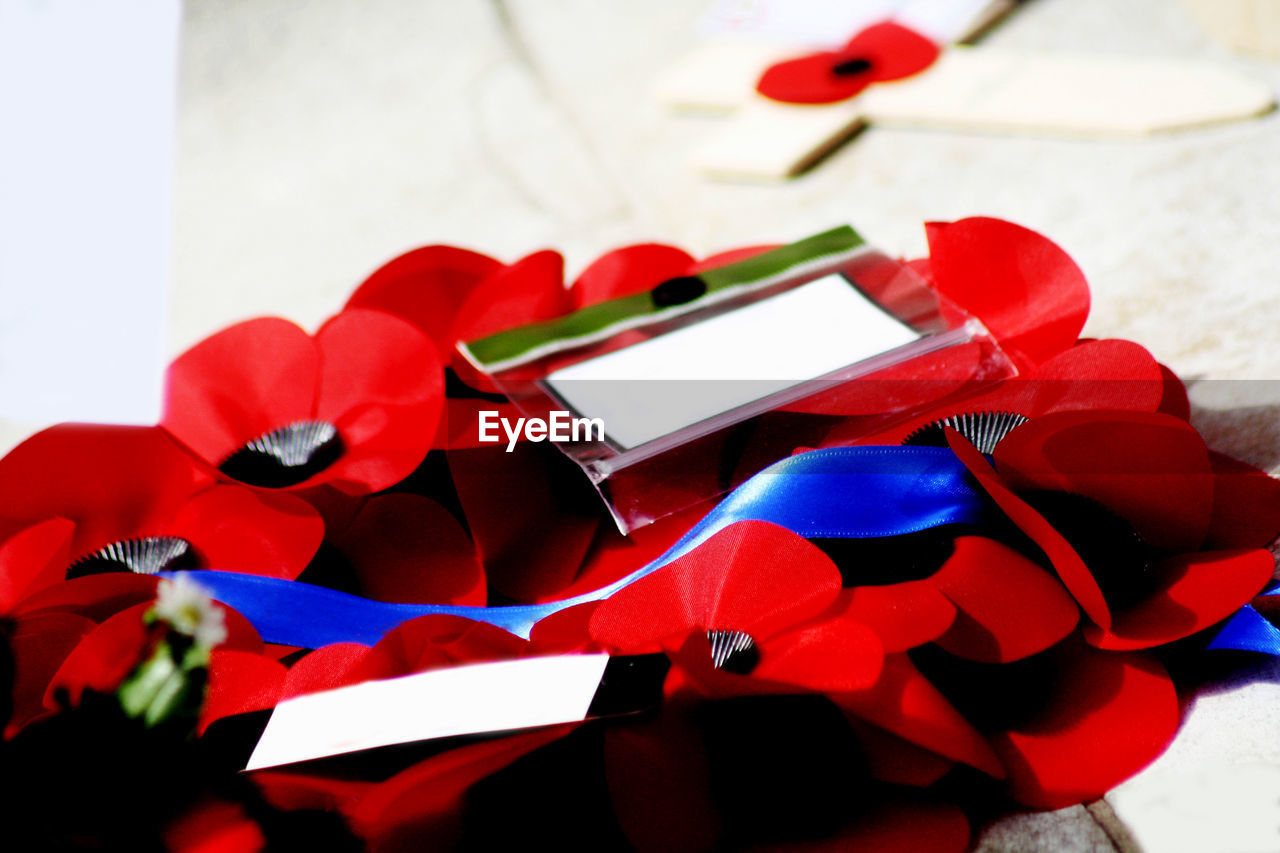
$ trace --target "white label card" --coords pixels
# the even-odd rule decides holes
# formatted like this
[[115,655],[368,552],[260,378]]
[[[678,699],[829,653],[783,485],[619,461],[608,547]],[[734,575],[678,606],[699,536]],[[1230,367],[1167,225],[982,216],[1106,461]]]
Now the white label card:
[[627,450],[778,392],[915,341],[922,335],[881,308],[842,276],[833,274],[718,316],[553,372],[544,380],[548,387],[582,416],[602,419],[609,439]]
[[254,770],[386,746],[441,738],[567,723],[585,719],[610,658],[605,653],[528,658],[439,669],[393,679],[377,680],[288,699],[277,705],[245,769]]

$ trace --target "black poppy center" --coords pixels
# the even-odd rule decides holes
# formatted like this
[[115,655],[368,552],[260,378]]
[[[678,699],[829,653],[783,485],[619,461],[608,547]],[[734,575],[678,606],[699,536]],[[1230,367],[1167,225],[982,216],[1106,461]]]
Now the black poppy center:
[[704,295],[707,291],[707,285],[704,280],[696,276],[681,276],[664,281],[653,288],[650,293],[654,306],[660,308],[688,303]]
[[759,651],[753,638],[744,632],[733,630],[711,630],[706,633],[711,646],[712,665],[717,669],[741,675],[749,674],[759,662]]
[[1046,519],[1067,541],[1080,557],[1093,576],[1109,606],[1114,609],[1134,605],[1149,593],[1154,582],[1154,550],[1127,520],[1097,501],[1075,493],[1048,491],[1034,491],[1020,494],[1023,499]]
[[838,76],[852,76],[870,71],[874,66],[870,59],[863,57],[854,57],[837,62],[832,68],[833,73]]
[[342,455],[344,448],[341,438],[335,426],[325,421],[300,421],[274,430],[252,440],[228,456],[218,467],[223,474],[251,485],[272,488],[286,487],[298,484],[332,465]]
[[996,445],[1015,429],[1028,421],[1027,417],[1017,413],[1001,411],[984,411],[948,416],[921,427],[909,434],[901,443],[905,446],[923,446],[946,447],[945,427],[953,428],[983,454],[989,455],[994,452]]
[[194,548],[187,540],[176,537],[141,537],[114,542],[77,560],[68,567],[66,574],[68,580],[90,575],[117,572],[129,572],[152,575],[162,571],[184,570],[198,568],[199,562]]

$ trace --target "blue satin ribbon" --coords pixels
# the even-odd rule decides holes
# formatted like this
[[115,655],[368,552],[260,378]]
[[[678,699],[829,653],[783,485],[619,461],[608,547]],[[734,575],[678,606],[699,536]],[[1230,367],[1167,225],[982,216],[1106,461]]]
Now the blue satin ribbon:
[[[1246,604],[1224,623],[1208,644],[1207,649],[1222,649],[1258,652],[1280,657],[1280,630],[1250,605]],[[1263,597],[1280,595],[1280,582],[1273,581],[1257,597]]]
[[599,600],[686,554],[729,525],[745,519],[772,522],[808,538],[864,538],[894,536],[954,523],[982,524],[994,510],[979,490],[971,485],[967,471],[948,448],[867,446],[818,450],[789,457],[756,474],[729,495],[660,557],[612,584],[572,598],[542,604],[489,607],[401,604],[373,601],[315,585],[248,574],[198,570],[186,572],[216,598],[245,616],[267,642],[310,648],[341,642],[372,644],[401,623],[427,614],[446,614],[486,622],[527,638],[533,625],[547,615],[577,604]]

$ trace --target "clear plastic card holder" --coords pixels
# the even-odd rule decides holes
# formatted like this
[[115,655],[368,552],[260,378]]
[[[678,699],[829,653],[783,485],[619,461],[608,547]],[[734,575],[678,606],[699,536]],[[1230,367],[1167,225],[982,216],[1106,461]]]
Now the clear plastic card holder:
[[858,440],[955,397],[964,396],[1016,374],[1014,365],[979,321],[938,295],[911,267],[870,247],[847,225],[740,261],[663,282],[650,291],[600,303],[561,318],[514,329],[459,345],[468,362],[516,405],[524,421],[500,424],[497,412],[480,414],[480,440],[506,443],[516,433],[526,440],[551,440],[587,474],[623,533],[725,493],[763,468],[801,448],[824,445],[836,433],[840,444]]

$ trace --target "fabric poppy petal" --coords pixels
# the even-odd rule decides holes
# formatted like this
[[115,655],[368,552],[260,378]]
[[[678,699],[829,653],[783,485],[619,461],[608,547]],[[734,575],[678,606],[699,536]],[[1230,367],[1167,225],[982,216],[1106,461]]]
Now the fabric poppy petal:
[[962,536],[955,539],[953,554],[928,581],[953,603],[960,612],[950,630],[937,641],[939,646],[956,656],[987,663],[1004,663],[1024,658],[1044,650],[1066,637],[1076,626],[1079,617],[1077,604],[1062,586],[1043,569],[1016,551],[994,540],[973,536]]
[[821,692],[842,692],[866,689],[875,683],[880,673],[884,658],[884,650],[875,632],[867,626],[848,618],[830,618],[772,637],[767,644],[759,664],[750,674],[754,678],[800,686],[806,689]]
[[[20,529],[0,544],[0,613],[9,613],[24,598],[40,589],[64,579],[76,524],[65,518],[52,518]],[[44,575],[49,581],[42,583],[36,582]]]
[[[451,332],[455,342],[466,342],[530,323],[550,319],[571,310],[571,302],[564,286],[564,260],[559,252],[545,250],[531,254],[493,273],[479,284],[472,295],[456,314]],[[455,353],[451,362],[465,382],[469,376],[460,369],[461,356]]]
[[381,490],[403,479],[419,465],[431,447],[443,402],[443,373],[429,340],[408,323],[375,311],[347,311],[329,320],[316,335],[316,345],[321,354],[323,371],[316,401],[316,418],[335,424],[346,446],[343,453],[329,469],[312,477],[304,486],[323,478],[331,480],[336,487],[351,492],[350,482],[363,493]]
[[1088,313],[1090,297],[1085,275],[1066,252],[1040,234],[1005,221],[986,217],[973,217],[950,223],[930,223],[926,228],[930,251],[929,266],[935,288],[945,297],[977,317],[1007,350],[1015,350],[1033,365],[1074,345]]
[[470,538],[449,511],[432,499],[410,494],[392,494],[373,497],[366,501],[348,527],[330,538],[354,569],[363,596],[384,601],[406,603],[427,603],[484,606],[487,596],[484,573]]
[[913,744],[955,761],[966,763],[996,778],[1003,778],[1004,773],[999,760],[982,737],[919,671],[905,654],[885,655],[882,672],[876,684],[867,690],[831,696],[833,701],[848,712]]
[[680,248],[662,244],[651,243],[631,245],[605,253],[590,264],[575,280],[571,289],[575,309],[649,290],[666,280],[686,274],[694,264],[694,258]]
[[992,735],[991,742],[1008,772],[1008,791],[1017,801],[1036,808],[1055,809],[1097,798],[1159,756],[1173,738],[1179,722],[1178,700],[1170,677],[1157,661],[1140,653],[1089,652],[1085,646],[1053,680],[1054,694],[1049,705],[1033,722],[1016,730]]
[[1180,378],[1167,366],[1161,364],[1159,365],[1164,381],[1164,393],[1158,410],[1184,420],[1190,420],[1190,403],[1186,387]]
[[955,762],[931,752],[855,717],[849,717],[849,722],[856,733],[869,771],[874,778],[888,783],[916,787],[927,787],[935,783],[954,766]]
[[1209,458],[1213,474],[1213,510],[1204,545],[1206,549],[1226,549],[1263,547],[1271,543],[1280,532],[1280,481],[1251,465],[1220,453],[1210,451]]
[[361,679],[394,677],[441,667],[517,658],[527,649],[528,641],[493,625],[450,615],[427,615],[410,620],[398,626],[387,634],[370,650],[358,672]]
[[1101,627],[1110,628],[1111,612],[1096,581],[1079,556],[1061,534],[1038,513],[1013,493],[978,450],[953,429],[947,428],[946,433],[949,446],[987,494],[991,497],[1005,514],[1044,551],[1064,585],[1088,616]]
[[[766,69],[757,84],[757,91],[768,98],[789,103],[819,104],[840,101],[855,96],[872,83],[900,79],[922,71],[937,59],[939,48],[934,42],[918,33],[893,22],[882,22],[863,29],[842,50],[817,53],[801,58],[778,63]],[[865,63],[853,67],[854,73],[838,73],[837,68],[849,62]]]
[[148,648],[149,632],[141,617],[151,605],[147,603],[134,606],[111,617],[86,634],[62,662],[51,679],[44,698],[45,706],[51,709],[58,708],[56,697],[64,690],[72,706],[78,705],[83,691],[88,689],[103,693],[113,692],[141,660]]
[[159,577],[154,576],[120,572],[85,576],[53,585],[23,600],[14,611],[15,615],[50,610],[78,614],[99,623],[127,608],[154,600]]
[[204,703],[196,731],[201,735],[212,722],[227,716],[272,708],[281,699],[281,690],[286,673],[285,667],[278,662],[258,654],[219,648],[212,651],[209,669],[209,679]]
[[853,850],[875,851],[879,853],[962,853],[969,848],[970,826],[964,812],[956,805],[946,802],[901,800],[880,803],[857,818],[836,836],[826,839],[751,846],[744,849],[756,853],[791,851],[798,853],[842,853]]
[[600,645],[590,637],[589,620],[599,602],[592,601],[559,610],[543,618],[532,627],[529,638],[529,653],[536,655],[559,654],[574,652],[592,652],[601,650]]
[[664,553],[709,511],[709,505],[704,504],[670,515],[623,535],[612,525],[601,525],[574,581],[557,593],[557,598],[567,598],[599,589],[614,582],[658,558]]
[[206,564],[202,568],[258,574],[292,580],[305,568],[319,547],[324,535],[324,524],[318,513],[302,499],[289,494],[273,493],[232,485],[220,485],[196,495],[181,508],[168,526],[167,534],[191,541]]
[[67,657],[83,638],[97,627],[92,620],[72,613],[45,612],[16,617],[9,631],[8,641],[13,663],[13,681],[11,686],[12,702],[10,717],[4,730],[4,738],[12,737],[18,730],[53,707],[44,702],[48,685]]
[[469,527],[492,588],[515,601],[535,601],[545,598],[559,598],[559,592],[573,582],[600,523],[598,500],[583,477],[554,448],[521,442],[510,454],[493,447],[448,451],[448,465]]
[[158,534],[189,496],[216,481],[214,476],[160,428],[62,424],[36,433],[0,460],[0,515],[37,521],[57,517],[73,520],[77,528],[69,550],[73,559],[124,538]]
[[655,718],[609,729],[604,740],[604,757],[607,783],[618,821],[628,839],[639,850],[708,851],[714,848],[722,832],[721,819],[712,799],[710,768],[702,735],[682,703],[669,703]]
[[160,425],[211,464],[216,465],[244,443],[286,424],[307,420],[313,416],[315,396],[319,381],[320,359],[310,335],[291,321],[270,317],[250,320],[230,326],[190,348],[172,363],[167,371],[164,410]]
[[422,762],[376,785],[347,812],[353,828],[370,843],[371,849],[382,851],[436,849],[453,849],[462,842],[463,798],[469,788],[477,782],[509,765],[517,759],[563,736],[570,727],[552,727],[544,729],[463,746]]
[[1203,552],[1176,555],[1162,562],[1157,569],[1161,585],[1136,605],[1117,615],[1108,631],[1087,625],[1084,635],[1088,642],[1100,648],[1114,650],[1142,649],[1165,644],[1200,631],[1228,617],[1246,603],[1271,580],[1275,567],[1275,558],[1268,549],[1241,551]]
[[282,700],[293,696],[333,689],[361,681],[359,673],[371,648],[357,643],[336,643],[316,649],[303,656],[290,666],[284,680],[280,694]]
[[1170,551],[1191,551],[1201,546],[1209,526],[1213,502],[1213,478],[1207,450],[1198,432],[1186,422],[1163,413],[1112,411],[1053,412],[1024,424],[999,443],[993,456],[996,468],[1015,490],[1050,490],[1073,493],[1097,501],[1129,522],[1150,545]]
[[934,640],[948,630],[956,616],[956,608],[930,581],[910,581],[879,586],[857,586],[841,594],[849,604],[843,615],[869,626],[879,637],[885,653],[902,652],[914,647]]
[[447,245],[432,245],[413,250],[394,259],[371,274],[348,299],[344,309],[374,309],[396,315],[417,327],[435,343],[441,362],[447,364],[453,356],[456,342],[452,335],[452,322],[456,313],[480,281],[502,269],[502,263],[490,257],[471,251]]
[[650,651],[666,637],[682,638],[695,630],[740,630],[751,634],[758,641],[820,613],[840,594],[840,572],[819,549],[798,535],[770,523],[747,521],[728,526],[685,555],[615,593],[596,610],[590,621],[592,636],[607,647],[630,652]]

